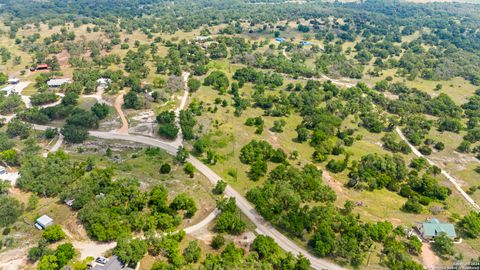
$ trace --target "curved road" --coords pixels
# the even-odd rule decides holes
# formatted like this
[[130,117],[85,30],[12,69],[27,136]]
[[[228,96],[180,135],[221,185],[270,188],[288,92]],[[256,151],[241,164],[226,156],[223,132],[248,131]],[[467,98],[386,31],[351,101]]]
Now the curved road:
[[[302,255],[310,261],[312,268],[319,270],[327,269],[334,270],[343,270],[344,268],[329,261],[324,259],[317,258],[285,236],[264,219],[247,200],[230,186],[227,186],[225,192],[226,196],[234,197],[238,208],[255,224],[257,233],[264,235],[271,236],[282,249],[295,255]],[[136,135],[124,134],[113,131],[109,132],[95,131],[89,131],[89,135],[98,138],[113,140],[120,140],[131,141],[164,149],[167,152],[172,155],[176,155],[178,148],[183,145],[183,140],[179,139],[172,141],[162,141],[154,138]],[[207,166],[193,156],[189,156],[187,160],[200,172],[205,175],[210,182],[214,185],[222,178]],[[185,106],[188,96],[188,88],[185,84],[185,93],[181,100],[180,107],[175,111],[177,122],[179,113]],[[204,225],[203,222],[210,222],[215,217],[216,213],[215,211],[199,224],[192,226],[194,228],[187,228],[193,231],[197,228],[201,228]],[[36,130],[46,130],[50,126],[37,125],[33,125]],[[189,74],[185,72],[183,78],[186,84]]]
[[[237,206],[257,227],[257,233],[272,237],[282,249],[295,255],[301,254],[305,257],[310,260],[312,268],[319,270],[323,269],[340,270],[344,268],[324,259],[317,258],[285,236],[266,221],[245,198],[231,187],[227,186],[225,194],[236,199]],[[114,132],[89,131],[90,136],[103,139],[131,141],[147,145],[161,148],[172,155],[176,155],[179,145],[174,142],[166,142],[154,138],[137,135],[121,134]],[[218,175],[207,166],[191,155],[187,160],[200,172],[205,175],[210,182],[214,185],[222,178]],[[34,125],[34,129],[41,130],[49,129],[49,126]]]

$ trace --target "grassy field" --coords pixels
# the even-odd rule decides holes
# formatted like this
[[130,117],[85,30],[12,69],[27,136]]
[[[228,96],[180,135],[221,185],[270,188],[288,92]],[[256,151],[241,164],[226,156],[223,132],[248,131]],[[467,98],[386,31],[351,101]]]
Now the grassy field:
[[[180,193],[185,193],[192,197],[196,203],[198,210],[195,216],[189,220],[184,220],[181,227],[187,226],[190,224],[194,224],[209,214],[215,207],[215,200],[211,192],[213,187],[203,174],[196,173],[193,179],[183,172],[183,167],[174,162],[172,157],[161,149],[159,154],[154,156],[150,156],[145,153],[143,146],[128,143],[108,142],[107,144],[113,152],[111,158],[105,155],[106,148],[97,148],[96,144],[87,144],[86,146],[75,146],[69,147],[65,150],[70,152],[75,160],[85,160],[89,158],[93,159],[97,167],[102,168],[112,167],[115,172],[115,179],[132,177],[138,179],[141,183],[141,188],[146,191],[150,190],[153,186],[161,184],[168,188],[170,200]],[[172,164],[172,171],[168,174],[160,174],[159,170],[160,166],[165,163]],[[104,146],[103,142],[99,142]],[[79,147],[81,149],[79,154]]]

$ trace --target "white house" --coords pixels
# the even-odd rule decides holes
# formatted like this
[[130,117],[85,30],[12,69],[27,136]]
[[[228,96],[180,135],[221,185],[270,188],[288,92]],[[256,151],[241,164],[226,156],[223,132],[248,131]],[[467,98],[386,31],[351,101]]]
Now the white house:
[[15,92],[15,88],[14,85],[7,85],[7,86],[1,89],[0,88],[0,92],[6,92],[6,96],[8,96],[14,92]]
[[20,79],[16,78],[9,78],[8,81],[9,84],[18,84],[20,81]]
[[59,87],[63,85],[64,84],[71,83],[71,80],[69,79],[52,79],[48,81],[47,80],[47,85],[50,87]]
[[42,216],[36,220],[35,227],[40,230],[42,230],[53,224],[53,219],[46,215],[44,215]]
[[97,83],[97,85],[105,89],[109,87],[108,86],[112,83],[112,80],[108,78],[100,78],[96,81]]

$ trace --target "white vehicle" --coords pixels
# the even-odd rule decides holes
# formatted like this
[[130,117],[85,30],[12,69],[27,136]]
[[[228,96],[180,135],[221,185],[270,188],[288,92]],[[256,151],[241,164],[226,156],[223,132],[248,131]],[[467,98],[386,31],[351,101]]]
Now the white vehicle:
[[108,261],[108,259],[104,257],[97,257],[95,261],[96,262],[102,264],[106,264]]

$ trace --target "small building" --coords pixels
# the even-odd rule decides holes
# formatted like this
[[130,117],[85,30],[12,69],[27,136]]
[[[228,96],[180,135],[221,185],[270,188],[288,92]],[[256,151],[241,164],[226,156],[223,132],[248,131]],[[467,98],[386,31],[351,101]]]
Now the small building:
[[114,255],[108,259],[108,262],[104,265],[98,264],[91,270],[133,270],[133,269],[126,266],[123,263],[118,257]]
[[300,45],[303,46],[310,46],[314,44],[312,43],[311,42],[302,40],[301,42],[300,40]]
[[45,70],[49,68],[48,64],[39,64],[36,66],[36,70]]
[[417,223],[417,228],[419,231],[422,237],[423,238],[427,240],[433,240],[434,238],[442,233],[445,233],[449,238],[453,239],[457,238],[457,235],[453,224],[440,222],[437,218],[433,218],[421,223]]
[[48,81],[47,80],[47,85],[50,87],[59,87],[65,84],[70,83],[71,83],[70,79],[52,79]]
[[16,78],[9,78],[8,81],[9,84],[13,84],[14,85],[19,83],[20,81],[20,79]]
[[209,40],[210,38],[210,36],[197,36],[196,39],[196,41],[200,42],[204,42]]
[[276,41],[280,43],[284,42],[287,40],[284,38],[279,37],[275,38],[275,42]]
[[67,206],[72,207],[75,200],[76,199],[70,199],[68,198],[64,200],[64,202]]
[[108,87],[112,82],[112,80],[108,78],[100,78],[96,81],[97,83],[97,85],[104,88],[104,89],[108,88]]
[[0,175],[2,175],[6,173],[6,168],[2,166],[0,166]]
[[8,96],[14,92],[15,92],[15,88],[14,85],[7,85],[7,86],[1,89],[0,88],[0,92],[6,92],[6,96]]
[[35,227],[40,230],[42,230],[53,224],[53,219],[46,215],[44,215],[42,216],[36,220]]

